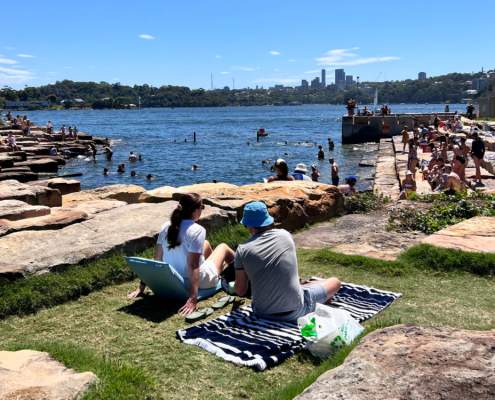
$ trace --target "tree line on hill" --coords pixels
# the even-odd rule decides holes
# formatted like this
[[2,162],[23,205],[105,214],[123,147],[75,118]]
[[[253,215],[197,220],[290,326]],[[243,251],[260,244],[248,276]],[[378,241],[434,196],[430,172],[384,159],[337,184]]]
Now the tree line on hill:
[[347,99],[352,97],[362,104],[372,103],[376,87],[378,90],[380,103],[458,103],[468,96],[465,91],[471,88],[470,81],[483,75],[480,73],[451,73],[446,75],[429,78],[425,80],[412,80],[377,82],[364,82],[344,90],[338,90],[335,85],[330,85],[325,88],[280,87],[272,88],[241,89],[231,90],[227,87],[223,89],[208,90],[169,85],[156,87],[145,84],[129,86],[118,83],[96,82],[78,82],[67,80],[37,87],[27,87],[17,90],[7,87],[0,89],[0,107],[4,107],[7,101],[46,101],[52,107],[89,107],[97,109],[110,108],[125,108],[139,105],[143,107],[201,107],[270,105],[311,104],[344,104]]

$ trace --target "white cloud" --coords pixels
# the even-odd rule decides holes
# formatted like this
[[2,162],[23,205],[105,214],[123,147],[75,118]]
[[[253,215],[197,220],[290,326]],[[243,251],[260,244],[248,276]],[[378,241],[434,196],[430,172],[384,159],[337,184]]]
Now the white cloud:
[[233,70],[248,72],[251,72],[256,70],[256,68],[249,66],[234,66],[230,68]]
[[145,40],[152,40],[156,39],[156,37],[152,35],[148,34],[146,34],[142,33],[144,34],[139,34],[138,37]]
[[290,84],[299,83],[300,81],[299,79],[295,78],[261,78],[253,81],[253,83],[257,84],[261,83],[261,84],[265,83],[272,84],[282,84],[286,85]]
[[0,54],[0,64],[4,64],[11,65],[17,64],[17,62],[16,60],[10,59],[5,57]]
[[0,85],[25,83],[33,79],[34,77],[31,71],[15,68],[8,68],[0,66]]
[[18,57],[23,58],[35,58],[35,56],[34,55],[21,53],[22,54],[17,54]]
[[274,56],[278,56],[282,54],[278,51],[276,50],[275,50],[270,50],[269,53],[270,54]]
[[289,59],[288,62],[292,63],[296,62],[296,59]]
[[217,59],[221,59],[222,57],[222,56],[217,54],[216,56],[215,54],[215,58]]
[[230,74],[230,72],[228,71],[223,71],[221,72],[220,73],[220,74],[225,75]]
[[369,64],[374,63],[378,63],[398,60],[401,58],[394,56],[386,56],[364,57],[360,57],[356,52],[360,47],[353,47],[348,49],[334,49],[327,52],[323,56],[316,58],[317,64],[323,66],[352,66]]

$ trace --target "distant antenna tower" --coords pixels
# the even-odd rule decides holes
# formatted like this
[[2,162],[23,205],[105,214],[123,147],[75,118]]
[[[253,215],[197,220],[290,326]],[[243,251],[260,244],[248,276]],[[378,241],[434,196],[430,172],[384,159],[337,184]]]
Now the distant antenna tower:
[[235,78],[232,78],[232,90],[235,90]]
[[212,72],[210,77],[211,79],[211,90],[215,89],[214,88],[213,79],[213,74]]

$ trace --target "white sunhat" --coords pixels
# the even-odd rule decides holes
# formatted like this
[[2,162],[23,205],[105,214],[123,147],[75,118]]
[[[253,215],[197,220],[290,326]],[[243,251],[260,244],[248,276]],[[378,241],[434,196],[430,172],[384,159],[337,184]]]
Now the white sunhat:
[[307,168],[305,164],[304,163],[300,163],[296,165],[295,170],[296,171],[302,172],[305,173],[307,172]]

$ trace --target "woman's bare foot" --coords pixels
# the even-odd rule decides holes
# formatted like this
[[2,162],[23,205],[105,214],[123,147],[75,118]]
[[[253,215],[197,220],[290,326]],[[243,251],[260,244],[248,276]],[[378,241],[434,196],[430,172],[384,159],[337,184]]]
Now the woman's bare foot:
[[138,288],[132,292],[127,295],[127,298],[130,299],[134,299],[139,297],[143,297],[146,286],[143,282],[140,282],[140,284]]

